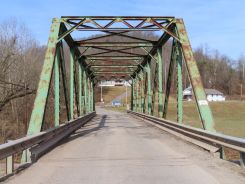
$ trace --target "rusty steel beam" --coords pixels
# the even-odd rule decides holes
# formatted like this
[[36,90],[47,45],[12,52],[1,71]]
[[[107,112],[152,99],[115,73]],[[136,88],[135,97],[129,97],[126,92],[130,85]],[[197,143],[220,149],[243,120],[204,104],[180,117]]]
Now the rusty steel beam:
[[199,113],[204,129],[215,132],[215,126],[214,121],[211,110],[208,104],[208,103],[204,89],[199,71],[192,50],[185,26],[183,20],[184,19],[176,19],[176,30],[179,35],[181,39],[181,47],[185,62],[186,67],[189,74],[190,81],[193,89],[194,95]]
[[99,20],[110,20],[120,18],[128,20],[143,20],[148,18],[152,18],[162,20],[167,20],[175,18],[174,16],[61,16],[61,18],[66,19],[72,19],[77,20],[85,18],[87,18]]
[[[167,33],[165,32],[159,39],[157,42],[156,47],[153,47],[150,51],[148,55],[144,58],[141,64],[143,66],[145,66],[147,64],[148,60],[151,56],[150,55],[154,56],[156,54],[157,50],[157,48],[161,47],[162,46],[168,41],[171,36]],[[173,32],[174,28],[175,28],[175,24],[171,23],[173,24],[169,24],[168,29],[169,31]],[[137,74],[138,73],[143,69],[139,66],[138,68],[132,76],[134,79]]]
[[78,45],[76,46],[83,47],[91,47],[95,46],[106,47],[137,47],[135,48],[140,47],[153,47],[155,42],[154,40],[152,43],[146,42],[148,43],[142,42],[89,42],[77,41],[74,43]]

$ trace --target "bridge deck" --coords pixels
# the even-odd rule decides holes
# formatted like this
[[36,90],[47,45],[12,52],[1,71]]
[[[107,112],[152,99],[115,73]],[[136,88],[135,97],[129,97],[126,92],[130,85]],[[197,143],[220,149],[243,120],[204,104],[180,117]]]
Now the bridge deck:
[[58,184],[65,183],[73,184],[84,183],[88,184],[93,183],[108,184],[125,183],[129,184],[158,183],[176,184],[175,183],[189,184],[196,183],[200,184],[233,183],[245,183],[245,179],[240,168],[229,163],[215,158],[199,149],[182,141],[147,124],[124,113],[114,112],[97,108],[97,116],[83,128],[79,130],[61,145],[43,157],[36,163],[27,169],[6,181],[6,183],[23,184],[48,183]]

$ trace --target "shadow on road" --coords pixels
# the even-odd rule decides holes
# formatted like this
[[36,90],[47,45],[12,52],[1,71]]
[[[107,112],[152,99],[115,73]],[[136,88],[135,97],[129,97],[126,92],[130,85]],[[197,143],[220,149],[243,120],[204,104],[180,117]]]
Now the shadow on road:
[[[87,124],[79,129],[77,131],[67,138],[65,140],[61,141],[59,145],[61,145],[69,142],[79,137],[81,137],[93,132],[98,131],[103,128],[105,127],[105,126],[107,115],[103,115],[101,118],[101,119],[97,127],[94,127],[90,129],[87,129],[83,130],[83,128],[87,128],[92,125],[96,125],[94,124]],[[86,126],[87,125],[89,126]]]

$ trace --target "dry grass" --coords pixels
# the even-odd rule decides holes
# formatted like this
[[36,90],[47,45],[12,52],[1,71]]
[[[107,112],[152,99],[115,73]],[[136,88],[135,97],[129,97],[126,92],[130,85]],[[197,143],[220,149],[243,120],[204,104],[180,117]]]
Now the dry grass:
[[[215,123],[215,127],[217,131],[221,133],[238,137],[245,137],[245,102],[237,101],[227,101],[223,102],[211,102],[209,103],[212,110]],[[202,127],[195,103],[193,101],[189,102],[185,101],[183,104],[183,110],[184,114],[183,118],[184,120],[184,124],[200,128]],[[111,101],[116,97],[125,92],[125,87],[121,86],[115,87],[103,87],[103,97],[106,104],[110,104]],[[171,120],[176,121],[176,109],[177,103],[172,96],[169,101],[168,113],[167,114],[167,119]],[[118,108],[111,108],[114,110],[118,110],[122,111],[126,110],[126,107],[120,107]],[[128,104],[130,104],[130,90],[128,90]],[[125,99],[123,99],[122,103],[125,103]],[[157,103],[155,108],[157,111]]]
[[[214,102],[210,103],[211,108],[212,110],[215,123],[215,127],[218,132],[228,135],[245,138],[245,102],[235,101],[228,101],[224,102]],[[184,123],[184,124],[189,125],[195,127],[202,128],[202,125],[200,121],[199,116],[197,112],[196,106],[194,102],[184,102],[183,106],[184,112],[184,117],[183,115]],[[174,121],[176,121],[176,105],[178,105],[174,102],[170,102],[167,115],[167,119]],[[118,108],[111,108],[112,110],[125,111],[127,107],[120,107]]]

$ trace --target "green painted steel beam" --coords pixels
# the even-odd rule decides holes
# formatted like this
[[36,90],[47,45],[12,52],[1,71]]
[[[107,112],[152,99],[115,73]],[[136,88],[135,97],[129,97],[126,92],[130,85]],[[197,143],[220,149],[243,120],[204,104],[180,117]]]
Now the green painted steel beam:
[[182,19],[176,19],[176,24],[177,32],[181,41],[181,48],[184,56],[185,62],[189,75],[190,80],[193,90],[199,113],[204,129],[215,132],[215,126],[211,110],[208,104],[208,103],[201,79],[199,71],[195,60],[187,33],[184,23]]
[[74,66],[75,62],[74,49],[72,48],[70,48],[70,99],[69,97],[70,101],[70,114],[71,120],[74,119]]
[[157,66],[158,68],[157,67],[158,74],[157,72],[158,80],[158,113],[160,118],[164,117],[163,116],[163,64],[162,51],[162,47],[159,47],[157,50],[157,59],[158,61]]
[[68,122],[71,118],[71,117],[69,109],[69,98],[68,93],[69,95],[67,83],[66,70],[65,62],[64,58],[63,47],[61,42],[60,46],[61,44],[60,48],[61,56],[61,62],[60,66],[61,70],[62,80],[64,93],[65,101],[66,108],[67,118]]
[[[150,51],[149,53],[153,56],[157,53],[157,48],[160,46],[164,45],[169,40],[170,36],[168,33],[164,33],[159,39],[157,42],[158,43],[154,45],[157,47],[153,47]],[[145,57],[144,58],[142,62],[142,66],[145,66],[148,61],[148,59],[151,57],[148,55]],[[175,26],[174,24],[169,24],[168,29],[168,30],[172,32],[174,30]],[[141,67],[138,67],[138,68],[132,76],[133,77],[135,77],[137,74],[141,69]]]
[[132,71],[94,71],[94,74],[104,74],[102,73],[106,74],[110,73],[113,74],[132,74]]
[[133,72],[134,70],[134,68],[129,68],[131,67],[127,68],[122,68],[116,67],[118,68],[93,68],[92,70],[93,74],[95,72],[101,72],[105,71],[108,72],[106,71],[111,72]]
[[88,114],[91,110],[91,88],[90,84],[91,84],[89,79],[87,76],[87,83],[88,87],[87,90],[88,88],[88,93],[87,97],[88,101],[87,103],[88,107]]
[[168,72],[167,81],[166,85],[165,96],[163,112],[163,118],[167,119],[166,118],[167,116],[168,104],[170,93],[171,85],[172,83],[173,73],[176,57],[175,53],[176,45],[175,47],[176,43],[176,40],[173,40],[172,49],[171,54],[169,67]]
[[151,74],[150,59],[147,63],[146,67],[147,81],[147,94],[148,98],[147,101],[147,111],[149,115],[152,115],[152,91],[151,87],[152,79],[151,80],[152,76],[151,78],[152,74]]
[[59,41],[61,41],[63,39],[77,28],[82,24],[84,23],[84,19],[82,20],[78,23],[78,24],[74,26],[70,29],[63,33],[62,32],[62,36],[61,34],[58,40]]
[[90,94],[91,101],[90,112],[94,111],[93,110],[93,105],[94,107],[93,102],[94,104],[93,99],[93,83],[94,82],[90,81],[90,86],[91,90],[90,88],[91,96]]
[[74,42],[80,47],[91,47],[95,46],[108,47],[152,47],[154,46],[154,42],[150,43],[149,42],[143,43],[145,42]]
[[86,56],[86,58],[90,60],[95,60],[93,61],[98,60],[106,60],[104,59],[109,60],[139,60],[143,58],[144,57],[132,56]]
[[97,84],[93,83],[93,111],[95,111],[95,85]]
[[60,26],[60,20],[56,18],[54,18],[51,26],[50,33],[49,37],[43,66],[38,86],[37,93],[35,100],[34,105],[31,116],[27,133],[27,135],[31,135],[40,132],[42,127],[44,116],[50,85],[50,83],[52,75],[56,50],[56,42],[58,38],[59,34]]
[[59,72],[60,66],[60,50],[59,46],[57,46],[56,51],[55,61],[54,66],[54,124],[55,126],[59,126],[60,120],[59,118],[60,114],[60,70]]
[[137,75],[135,82],[136,80],[136,96],[135,94],[136,97],[136,101],[135,99],[136,103],[136,108],[135,108],[137,113],[138,111],[139,113],[139,92],[138,94],[139,90],[139,80]]
[[177,121],[178,123],[182,123],[183,121],[183,93],[182,76],[182,54],[181,52],[179,43],[177,41],[176,48],[176,62],[177,78]]
[[132,79],[131,90],[131,108],[130,106],[131,111],[134,111],[134,79]]
[[83,71],[82,67],[81,62],[79,62],[78,71],[78,88],[79,102],[79,116],[83,115],[82,114],[82,71],[83,73],[82,69]]
[[91,68],[136,68],[139,66],[137,65],[91,65]]
[[84,114],[87,114],[88,112],[87,106],[88,107],[87,103],[87,99],[88,95],[87,90],[88,86],[87,88],[87,78],[85,70],[83,70],[83,80],[84,94]]
[[78,89],[79,91],[78,87],[79,87],[77,83],[79,82],[77,82],[78,78],[77,80],[78,74],[77,76],[78,72],[78,62],[74,62],[74,91],[75,97],[74,95],[75,99],[74,97],[75,101],[74,106],[76,110],[75,111],[74,113],[76,113],[76,115],[79,115],[79,96],[78,91],[79,93]]
[[143,113],[144,105],[144,73],[142,70],[140,77],[140,97],[141,95],[140,102],[140,112]]
[[[74,41],[70,34],[69,34],[65,36],[64,39],[67,44],[70,47],[68,48],[73,48],[74,50],[74,55],[79,59],[77,60],[82,59],[87,59],[83,56],[82,55],[79,49],[74,43]],[[63,22],[60,24],[60,28],[63,33],[68,31],[64,23]],[[87,67],[87,63],[86,62],[82,62],[82,66],[85,68],[87,68],[87,69],[86,70],[87,73],[90,73],[91,72],[89,68],[88,69]]]

